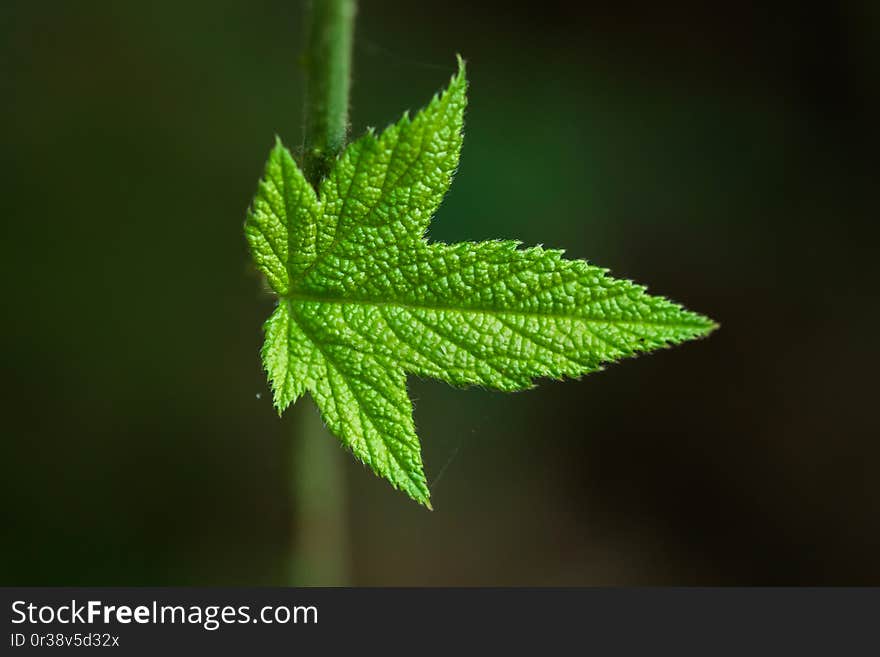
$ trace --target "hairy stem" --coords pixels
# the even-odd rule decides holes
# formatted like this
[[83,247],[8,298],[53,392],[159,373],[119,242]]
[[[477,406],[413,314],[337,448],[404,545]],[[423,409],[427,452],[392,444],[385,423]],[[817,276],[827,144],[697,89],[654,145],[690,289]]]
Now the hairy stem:
[[315,188],[327,174],[334,159],[344,147],[348,128],[348,116],[351,56],[356,5],[355,0],[312,0],[308,10],[307,37],[308,43],[304,61],[306,72],[305,135],[304,169],[306,177]]
[[[296,537],[291,564],[290,581],[292,585],[344,586],[349,583],[350,557],[343,459],[345,455],[337,439],[328,432],[310,404],[300,403],[296,409],[298,431],[293,450],[293,493],[296,524]],[[306,78],[305,122],[303,166],[306,177],[316,190],[329,171],[331,164],[344,147],[347,133],[351,58],[356,0],[311,0],[306,11],[307,41],[304,63]]]

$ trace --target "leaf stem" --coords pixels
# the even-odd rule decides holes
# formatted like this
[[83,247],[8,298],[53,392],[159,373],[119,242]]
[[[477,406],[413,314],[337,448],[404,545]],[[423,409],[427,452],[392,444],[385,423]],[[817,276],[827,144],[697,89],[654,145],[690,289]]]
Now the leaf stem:
[[[344,470],[344,452],[337,439],[329,433],[310,404],[299,403],[295,409],[298,429],[293,448],[293,494],[296,531],[289,575],[291,585],[346,586],[349,582],[350,555]],[[306,8],[307,42],[304,59],[305,77],[305,118],[303,167],[307,180],[317,190],[335,158],[344,148],[347,135],[351,58],[356,0],[311,0]]]
[[329,171],[331,163],[344,147],[348,129],[348,117],[351,57],[356,6],[355,0],[312,0],[308,6],[307,45],[304,62],[306,73],[305,135],[304,171],[307,179],[316,188]]

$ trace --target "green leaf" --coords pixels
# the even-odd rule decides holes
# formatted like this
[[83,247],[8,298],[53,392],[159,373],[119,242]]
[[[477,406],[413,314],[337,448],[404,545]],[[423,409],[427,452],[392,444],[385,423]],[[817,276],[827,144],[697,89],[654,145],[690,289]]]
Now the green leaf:
[[605,363],[708,334],[716,324],[661,297],[648,295],[642,286],[608,276],[607,271],[580,260],[564,260],[562,252],[538,247],[523,249],[514,241],[428,243],[423,236],[451,181],[461,148],[466,79],[462,61],[448,88],[412,119],[407,115],[377,136],[371,130],[342,153],[316,195],[280,140],[272,150],[245,228],[255,261],[280,299],[266,325],[262,356],[279,412],[309,391],[329,428],[363,462],[418,502],[431,506],[406,386],[406,373],[440,379],[455,385],[479,385],[509,391],[531,387],[536,378],[576,377],[601,369]]

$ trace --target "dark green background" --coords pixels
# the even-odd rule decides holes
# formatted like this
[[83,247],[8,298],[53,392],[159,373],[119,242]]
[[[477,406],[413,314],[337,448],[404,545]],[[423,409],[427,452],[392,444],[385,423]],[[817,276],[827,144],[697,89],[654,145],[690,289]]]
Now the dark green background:
[[[346,462],[354,584],[880,584],[880,449],[877,413],[877,136],[880,17],[877,2],[795,3],[750,8],[739,3],[657,2],[572,3],[363,2],[357,24],[352,112],[353,132],[386,124],[425,102],[453,73],[457,51],[469,61],[470,99],[461,169],[430,233],[446,241],[506,237],[557,247],[612,269],[723,323],[709,340],[620,364],[599,375],[511,395],[410,381],[429,480],[450,462],[433,489],[434,513],[421,509],[348,458]],[[241,224],[275,133],[294,145],[301,140],[300,6],[289,1],[4,2],[0,8],[0,207],[3,217],[3,382],[0,584],[282,584],[291,535],[290,448],[295,422],[274,415],[258,358],[262,322],[273,308],[249,262]]]

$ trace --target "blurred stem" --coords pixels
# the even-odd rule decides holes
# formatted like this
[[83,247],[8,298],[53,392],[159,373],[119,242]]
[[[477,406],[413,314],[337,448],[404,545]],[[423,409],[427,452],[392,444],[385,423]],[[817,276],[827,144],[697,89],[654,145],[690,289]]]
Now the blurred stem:
[[[329,434],[311,405],[299,404],[296,410],[298,431],[293,451],[293,488],[296,534],[290,577],[293,585],[343,586],[348,584],[350,563],[344,466],[345,453],[336,438]],[[316,190],[345,144],[347,133],[351,58],[356,0],[312,0],[306,8],[307,42],[304,63],[306,78],[304,153],[303,166],[306,177]]]
[[349,569],[350,563],[346,495],[343,461],[345,455],[336,438],[327,431],[313,405],[300,403],[295,408],[298,431],[293,450],[293,492],[295,504],[296,538],[291,566],[291,586],[345,586],[349,584]]

